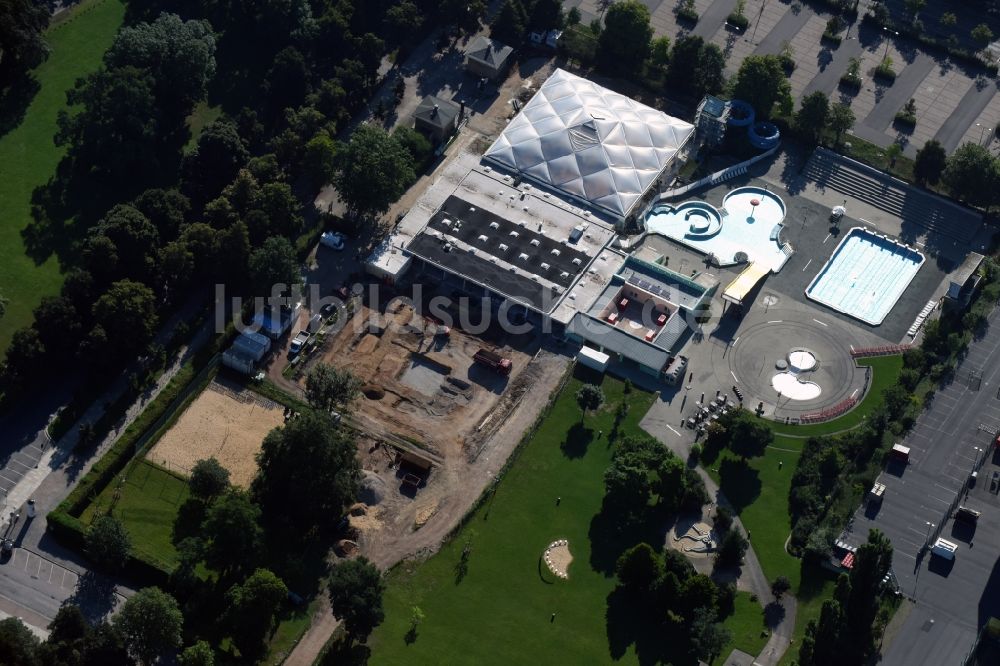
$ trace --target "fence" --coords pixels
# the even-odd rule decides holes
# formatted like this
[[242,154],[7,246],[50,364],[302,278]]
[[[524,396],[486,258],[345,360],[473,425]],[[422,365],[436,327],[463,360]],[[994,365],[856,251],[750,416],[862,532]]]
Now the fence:
[[852,358],[859,358],[898,355],[913,348],[912,344],[900,344],[896,345],[888,345],[856,348],[852,345],[849,350]]

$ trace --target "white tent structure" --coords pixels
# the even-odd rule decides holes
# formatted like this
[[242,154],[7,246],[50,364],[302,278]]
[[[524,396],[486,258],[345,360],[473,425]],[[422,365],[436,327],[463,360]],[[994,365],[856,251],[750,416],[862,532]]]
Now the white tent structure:
[[485,153],[485,160],[541,184],[558,190],[617,219],[623,219],[653,185],[695,131],[695,126],[558,68]]

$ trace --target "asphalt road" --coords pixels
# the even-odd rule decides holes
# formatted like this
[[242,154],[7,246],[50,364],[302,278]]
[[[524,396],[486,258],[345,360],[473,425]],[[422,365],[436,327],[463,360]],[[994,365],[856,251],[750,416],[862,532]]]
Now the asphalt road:
[[[902,443],[911,448],[909,465],[892,463],[878,479],[887,486],[881,507],[860,507],[845,540],[856,545],[864,541],[870,528],[878,528],[890,538],[895,548],[893,566],[902,593],[913,598],[917,604],[891,643],[883,649],[883,666],[942,666],[961,663],[973,645],[980,627],[992,615],[1000,615],[1000,497],[988,490],[993,470],[1000,471],[989,448],[1000,425],[1000,309],[990,315],[991,330],[983,339],[973,342],[952,383],[937,392],[932,403]],[[983,512],[974,531],[956,527],[949,514],[956,501]],[[953,563],[931,555],[922,547],[929,539],[932,543],[937,534],[959,545]],[[977,486],[966,495],[969,475],[986,456]]]

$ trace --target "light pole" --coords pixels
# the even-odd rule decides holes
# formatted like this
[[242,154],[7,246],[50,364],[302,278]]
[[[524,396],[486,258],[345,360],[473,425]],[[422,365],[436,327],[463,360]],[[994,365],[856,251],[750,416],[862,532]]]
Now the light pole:
[[982,454],[984,450],[979,447],[973,447],[976,452],[974,456],[974,460],[972,468],[970,475],[975,471],[979,463],[980,454]]
[[767,3],[767,0],[764,0],[761,5],[759,12],[750,41],[754,43],[756,32],[760,22],[762,15]]
[[929,545],[930,534],[931,530],[935,527],[935,524],[931,522],[926,522],[927,528],[925,539],[925,547]]
[[[888,55],[889,46],[891,42],[888,36],[886,38],[886,46],[885,51],[883,57],[883,62]],[[891,31],[887,28],[883,27],[883,32],[887,33],[888,35],[892,35],[898,37],[899,33],[896,31]]]

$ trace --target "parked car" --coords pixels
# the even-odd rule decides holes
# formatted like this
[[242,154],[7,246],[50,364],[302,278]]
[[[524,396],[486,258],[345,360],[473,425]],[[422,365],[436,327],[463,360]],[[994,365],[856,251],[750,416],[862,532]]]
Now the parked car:
[[346,238],[345,235],[339,232],[328,232],[330,231],[322,233],[320,240],[321,244],[329,248],[339,251],[344,250]]

